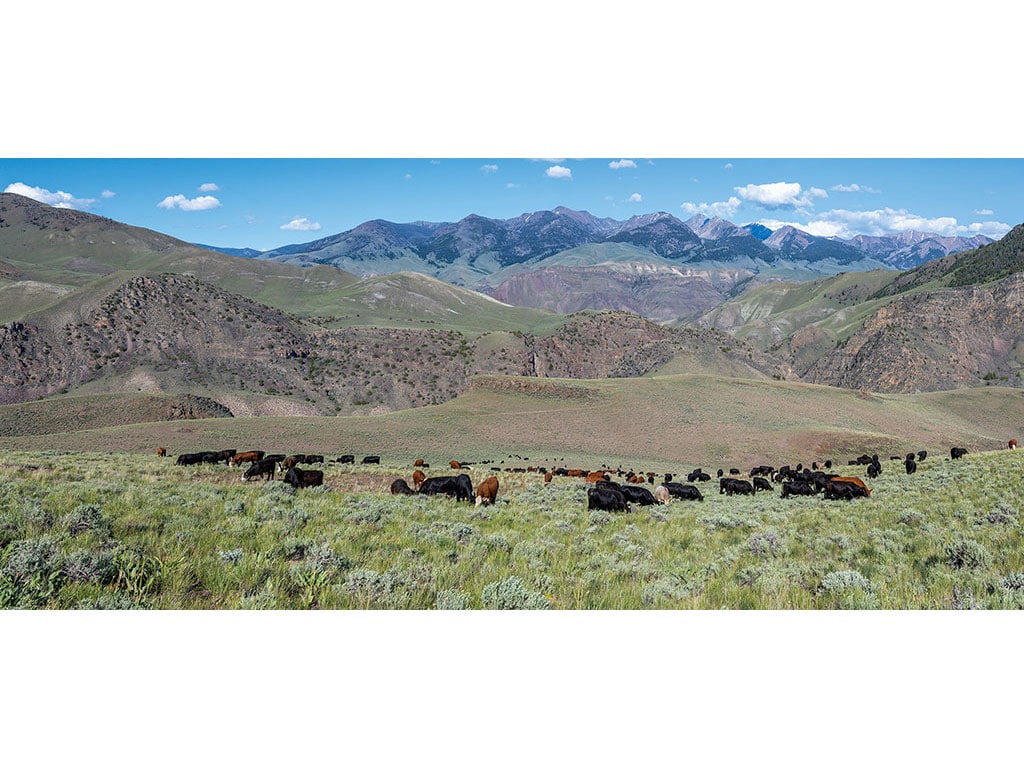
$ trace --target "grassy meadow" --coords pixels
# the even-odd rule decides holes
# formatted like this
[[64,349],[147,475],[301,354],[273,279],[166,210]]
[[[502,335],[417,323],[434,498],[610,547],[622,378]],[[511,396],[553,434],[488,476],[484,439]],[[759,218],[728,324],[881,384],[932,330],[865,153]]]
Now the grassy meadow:
[[[940,455],[921,461],[917,474],[908,476],[899,462],[883,461],[883,475],[869,482],[872,497],[843,503],[818,497],[781,499],[777,491],[745,497],[719,495],[715,482],[701,484],[705,501],[638,507],[628,514],[587,510],[585,483],[559,476],[546,488],[540,475],[501,472],[497,504],[479,508],[444,498],[389,495],[391,480],[412,475],[408,464],[373,467],[327,464],[324,487],[296,490],[281,482],[243,482],[241,469],[210,465],[179,467],[169,458],[123,453],[2,450],[0,454],[0,606],[11,608],[292,609],[927,609],[1024,607],[1024,554],[1020,521],[1024,451],[975,452],[956,462]],[[482,466],[469,472],[475,484],[490,473]],[[842,467],[859,476],[863,467]],[[452,474],[435,466],[429,474]]]

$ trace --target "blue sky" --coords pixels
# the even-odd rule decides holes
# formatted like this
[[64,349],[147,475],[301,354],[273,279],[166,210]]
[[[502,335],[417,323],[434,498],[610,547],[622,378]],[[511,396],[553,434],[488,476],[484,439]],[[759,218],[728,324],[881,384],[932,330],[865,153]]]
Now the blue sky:
[[911,229],[947,235],[985,234],[997,238],[1024,219],[1024,159],[897,159],[618,158],[449,158],[257,159],[175,158],[153,159],[0,159],[0,189],[170,234],[183,240],[227,247],[268,249],[336,234],[370,219],[455,221],[471,213],[500,219],[560,205],[618,219],[663,210],[684,220],[698,213],[740,223],[761,222],[773,228],[789,223],[813,234],[848,238],[857,234],[881,235]]

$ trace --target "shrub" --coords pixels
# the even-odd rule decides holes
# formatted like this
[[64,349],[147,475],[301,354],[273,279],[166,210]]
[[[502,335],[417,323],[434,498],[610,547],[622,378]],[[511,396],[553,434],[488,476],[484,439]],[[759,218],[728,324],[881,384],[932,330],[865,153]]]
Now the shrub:
[[471,608],[471,597],[466,593],[457,589],[446,589],[439,592],[435,601],[435,608],[439,610],[466,610]]
[[779,555],[783,548],[782,542],[774,531],[766,531],[768,532],[755,534],[748,540],[748,548],[752,554],[758,557],[765,558],[770,556],[775,557]]
[[77,602],[74,607],[77,610],[122,610],[145,609],[149,608],[148,604],[141,602],[137,602],[120,592],[104,592],[94,598],[83,599]]
[[26,582],[37,576],[49,577],[50,573],[60,573],[63,558],[56,540],[50,536],[45,535],[37,538],[23,540],[12,543],[8,549],[7,561],[2,572],[17,582]]
[[68,555],[64,560],[62,570],[64,577],[70,582],[84,583],[91,582],[104,584],[112,582],[117,577],[117,569],[110,554],[95,554],[87,550],[79,549]]
[[503,580],[491,582],[484,587],[481,594],[481,600],[484,608],[490,610],[533,610],[548,609],[550,605],[547,599],[543,594],[528,590],[521,579],[515,575]]
[[984,546],[972,540],[966,539],[961,539],[948,544],[945,548],[945,560],[950,567],[957,570],[965,568],[973,569],[990,567],[992,560],[992,556]]
[[243,555],[243,549],[234,549],[232,550],[218,550],[218,556],[222,562],[233,564],[237,564],[241,559]]
[[596,509],[590,512],[588,519],[589,524],[593,526],[602,526],[610,522],[612,518],[610,513],[608,511]]
[[69,513],[62,518],[61,523],[72,536],[90,530],[105,532],[109,527],[103,517],[99,508],[91,504],[82,504],[77,506]]
[[824,592],[839,592],[851,589],[860,589],[866,592],[872,591],[872,587],[869,580],[856,570],[845,570],[828,573],[823,579],[820,590]]
[[1020,572],[1014,572],[1003,578],[1000,582],[1001,589],[1015,591],[1024,590],[1024,573]]

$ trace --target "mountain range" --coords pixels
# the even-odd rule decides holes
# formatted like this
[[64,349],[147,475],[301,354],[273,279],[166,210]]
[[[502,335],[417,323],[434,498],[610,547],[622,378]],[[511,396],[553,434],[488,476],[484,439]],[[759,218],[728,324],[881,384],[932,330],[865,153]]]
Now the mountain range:
[[697,215],[683,221],[665,211],[633,216],[623,221],[562,207],[495,220],[474,214],[455,222],[396,223],[375,219],[336,235],[261,252],[250,249],[222,249],[224,253],[304,266],[331,265],[361,277],[414,271],[485,293],[505,302],[560,312],[613,308],[635,313],[659,322],[695,318],[751,286],[776,280],[803,280],[850,271],[907,269],[932,259],[991,243],[987,236],[949,237],[913,231],[885,237],[859,236],[849,240],[817,237],[788,225],[773,231],[758,223],[741,226],[720,218]]

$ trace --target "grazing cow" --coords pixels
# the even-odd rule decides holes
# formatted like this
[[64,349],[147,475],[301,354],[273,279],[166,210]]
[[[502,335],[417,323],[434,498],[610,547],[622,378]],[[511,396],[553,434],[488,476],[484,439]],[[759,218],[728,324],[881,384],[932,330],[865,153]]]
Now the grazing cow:
[[830,479],[832,482],[836,482],[850,484],[857,486],[862,492],[862,496],[870,496],[871,491],[867,487],[863,480],[857,477],[843,476],[837,476]]
[[[167,455],[166,452],[166,448],[162,447],[158,447],[157,450],[157,456],[160,457],[164,457]],[[1015,447],[1015,445],[1014,445],[1010,447]]]
[[424,459],[420,458],[418,458],[413,462],[413,466],[416,467],[422,467],[424,464]]
[[621,487],[620,491],[629,503],[635,503],[644,506],[658,503],[651,491],[644,487],[637,485],[626,485]]
[[286,471],[293,468],[300,463],[304,463],[306,456],[301,454],[294,454],[286,457],[280,464],[282,470]]
[[780,496],[782,498],[787,498],[793,495],[805,495],[812,496],[817,494],[820,490],[811,482],[794,480],[795,481],[786,481],[782,483],[782,490]]
[[482,504],[494,504],[499,486],[499,482],[497,477],[492,475],[488,477],[477,486],[476,493],[475,506],[479,506]]
[[271,480],[274,478],[277,464],[273,459],[265,458],[255,462],[244,472],[243,478],[247,481],[251,480],[256,477],[261,477],[266,480]]
[[654,484],[656,475],[652,472],[648,472],[647,475],[647,482],[650,484]]
[[766,465],[760,465],[752,468],[749,473],[749,476],[753,478],[757,476],[770,477],[774,471],[773,467]]
[[217,459],[215,463],[219,463],[220,461],[224,461],[225,465],[229,465],[231,459],[236,453],[236,449],[229,449],[227,450],[223,450],[216,452]]
[[348,454],[340,456],[336,459],[336,463],[343,463],[341,464],[350,463],[354,463],[355,459],[354,455]]
[[176,464],[181,466],[202,463],[204,459],[204,453],[182,453],[176,459]]
[[717,471],[717,476],[718,478],[722,478],[724,474],[724,472],[720,467]]
[[550,471],[544,474],[544,486],[549,485],[553,478],[554,474]]
[[230,462],[232,466],[240,466],[241,463],[246,462],[253,463],[264,458],[265,454],[263,451],[249,451],[245,452],[237,453],[232,458]]
[[917,460],[920,461],[924,461],[927,457],[927,452],[926,450],[922,450],[917,452]]
[[427,478],[419,488],[419,493],[429,495],[444,494],[456,498],[456,500],[469,502],[473,497],[473,487],[469,475],[461,474],[457,476],[444,476]]
[[882,470],[880,463],[873,463],[868,465],[867,472],[868,477],[872,479],[877,478],[881,474]]
[[664,480],[666,482],[672,482],[673,478],[673,477],[672,473],[665,473]]
[[605,472],[591,472],[586,475],[585,482],[591,483],[595,483],[599,481],[605,481],[610,480],[610,476]]
[[565,471],[565,475],[569,477],[584,477],[588,473],[581,469],[569,469]]
[[403,478],[395,479],[390,487],[391,494],[395,495],[399,494],[410,495],[416,494],[414,490],[408,486],[407,482]]
[[291,467],[287,472],[283,480],[294,488],[302,488],[316,486],[321,486],[323,483],[324,473],[320,470],[303,470],[296,467]]
[[769,491],[774,491],[773,486],[763,477],[758,476],[752,478],[753,487],[756,494],[757,490]]
[[671,495],[668,490],[664,485],[658,485],[655,489],[653,493],[654,498],[661,504],[669,504],[671,501]]
[[665,482],[664,486],[671,496],[675,498],[686,500],[703,501],[704,497],[696,486],[672,482]]
[[913,458],[909,457],[905,459],[905,466],[906,474],[910,475],[915,473],[917,469],[917,465]]
[[961,458],[969,452],[966,448],[958,447],[951,447],[951,458],[955,460]]
[[587,489],[588,499],[588,510],[599,509],[597,510],[630,512],[629,504],[621,491],[612,488],[596,485]]
[[847,482],[851,478],[847,478],[843,480],[838,479],[827,482],[823,490],[823,498],[833,500],[851,500],[858,497],[867,497],[871,493],[864,486],[851,482]]
[[412,477],[415,490],[419,490],[423,483],[427,479],[425,473],[420,469],[415,469]]
[[380,455],[368,455],[363,458],[361,464],[380,464]]
[[450,468],[455,470],[463,468],[460,462],[455,460],[451,460],[449,463]]
[[740,475],[741,471],[737,468],[730,468],[729,470],[729,474],[732,475]]
[[305,454],[305,461],[300,463],[312,464],[317,463],[324,463],[324,456],[316,454]]
[[720,480],[720,494],[725,494],[730,496],[735,494],[754,495],[754,489],[750,481],[729,477],[722,477]]
[[287,457],[283,454],[272,454],[263,456],[263,460],[278,462],[281,462]]
[[1016,449],[1018,444],[1016,439],[1010,439],[1008,443],[1008,449],[1012,450]]

